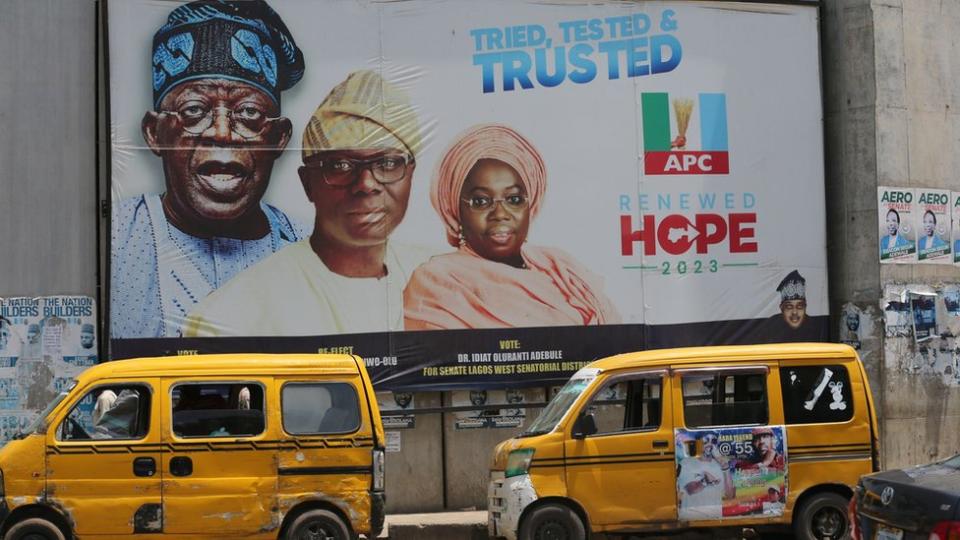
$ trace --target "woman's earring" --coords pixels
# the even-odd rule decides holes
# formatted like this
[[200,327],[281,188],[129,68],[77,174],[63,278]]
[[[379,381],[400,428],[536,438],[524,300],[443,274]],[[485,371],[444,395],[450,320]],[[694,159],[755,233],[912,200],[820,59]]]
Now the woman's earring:
[[461,224],[459,231],[459,237],[458,235],[459,241],[459,246],[464,246],[466,242],[465,239],[463,232],[463,228]]

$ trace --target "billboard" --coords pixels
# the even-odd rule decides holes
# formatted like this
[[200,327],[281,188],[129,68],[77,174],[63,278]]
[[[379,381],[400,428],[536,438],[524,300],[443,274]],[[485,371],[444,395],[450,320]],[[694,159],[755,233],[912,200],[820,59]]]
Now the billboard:
[[233,351],[354,353],[363,356],[380,390],[492,387],[561,381],[595,358],[626,351],[684,345],[826,340],[828,315],[824,183],[817,8],[811,5],[656,2],[375,1],[165,2],[134,0],[108,4],[109,103],[112,139],[112,209],[110,313],[110,357]]

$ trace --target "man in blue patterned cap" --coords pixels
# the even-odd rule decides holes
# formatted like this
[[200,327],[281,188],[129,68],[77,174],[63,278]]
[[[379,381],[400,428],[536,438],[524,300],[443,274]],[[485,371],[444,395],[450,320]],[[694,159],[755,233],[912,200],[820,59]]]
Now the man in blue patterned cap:
[[281,91],[291,88],[303,77],[304,58],[280,17],[262,0],[201,0],[177,7],[154,36],[152,52],[154,110],[145,113],[141,125],[146,144],[163,162],[166,191],[161,195],[147,194],[123,201],[113,208],[111,330],[112,338],[179,337],[184,317],[196,303],[242,270],[275,251],[304,237],[303,229],[277,209],[261,201],[269,181],[274,160],[280,156],[292,133],[291,122],[280,115]]

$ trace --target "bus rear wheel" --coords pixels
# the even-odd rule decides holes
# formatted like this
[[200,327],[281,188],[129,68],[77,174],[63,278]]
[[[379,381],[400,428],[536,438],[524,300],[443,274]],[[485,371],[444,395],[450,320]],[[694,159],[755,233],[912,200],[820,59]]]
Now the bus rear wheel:
[[794,522],[794,531],[796,539],[805,540],[819,540],[823,539],[838,540],[850,540],[849,523],[847,515],[848,499],[837,493],[826,492],[814,495],[805,501],[796,516]]

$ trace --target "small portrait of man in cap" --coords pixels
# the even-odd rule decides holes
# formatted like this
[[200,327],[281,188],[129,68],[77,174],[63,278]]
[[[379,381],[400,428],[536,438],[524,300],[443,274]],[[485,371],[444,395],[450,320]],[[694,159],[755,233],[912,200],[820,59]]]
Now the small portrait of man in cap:
[[306,235],[285,213],[262,201],[274,164],[291,138],[292,123],[281,115],[281,93],[297,84],[304,74],[304,57],[280,16],[262,0],[200,0],[176,7],[154,36],[151,51],[153,108],[144,114],[140,127],[147,146],[161,161],[165,180],[164,193],[140,195],[114,204],[112,221],[111,334],[113,338],[176,337],[182,335],[182,323],[194,305],[246,267]]
[[797,270],[793,270],[782,279],[776,289],[779,299],[779,313],[772,316],[761,327],[761,332],[755,339],[759,342],[800,341],[822,341],[826,339],[821,328],[816,324],[812,322],[807,311],[806,279]]
[[80,344],[82,349],[88,350],[93,349],[95,337],[93,324],[86,323],[81,325],[80,336]]
[[[516,389],[507,389],[505,393],[506,403],[515,406],[524,403],[524,394],[522,390]],[[521,408],[503,409],[503,415],[510,417],[525,416],[525,409]]]
[[28,325],[27,332],[27,340],[28,344],[35,345],[40,344],[41,332],[41,328],[39,323],[32,323]]
[[0,356],[9,357],[18,356],[20,351],[20,339],[17,335],[10,320],[0,315]]
[[469,394],[469,398],[472,405],[479,406],[485,405],[487,401],[488,397],[486,390],[471,390]]
[[404,409],[408,408],[411,404],[413,399],[413,394],[410,392],[393,392],[394,401],[399,408]]
[[800,328],[805,322],[807,317],[806,310],[807,305],[805,289],[806,285],[806,280],[800,275],[798,271],[794,270],[784,278],[778,286],[777,291],[781,296],[780,309],[783,320],[791,329],[796,330]]
[[745,463],[739,468],[744,469],[757,469],[781,471],[785,471],[785,459],[780,449],[776,433],[770,427],[754,428],[751,435],[752,445],[754,450],[749,463]]
[[416,111],[405,92],[372,70],[352,72],[328,94],[309,120],[304,130],[300,179],[306,197],[315,208],[314,229],[309,239],[293,244],[241,273],[237,278],[202,301],[191,314],[185,335],[204,337],[230,335],[316,335],[403,330],[403,306],[402,291],[414,269],[428,259],[431,253],[423,248],[391,242],[390,237],[405,216],[421,143],[421,133]]
[[31,323],[27,325],[26,339],[22,346],[21,354],[24,358],[37,359],[41,359],[43,354],[42,347],[42,329],[40,323]]
[[861,313],[859,309],[853,306],[849,306],[842,312],[842,321],[840,331],[840,341],[849,345],[859,350],[861,346],[860,339],[860,319]]

